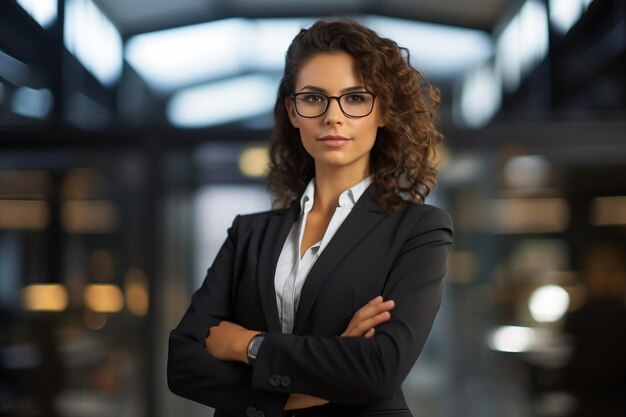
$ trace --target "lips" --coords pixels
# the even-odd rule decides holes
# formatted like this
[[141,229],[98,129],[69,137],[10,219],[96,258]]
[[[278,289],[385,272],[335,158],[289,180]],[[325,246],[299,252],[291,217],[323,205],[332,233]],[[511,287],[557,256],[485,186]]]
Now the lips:
[[334,147],[339,147],[344,145],[350,141],[350,139],[342,136],[334,135],[328,135],[318,139],[322,142],[327,146]]

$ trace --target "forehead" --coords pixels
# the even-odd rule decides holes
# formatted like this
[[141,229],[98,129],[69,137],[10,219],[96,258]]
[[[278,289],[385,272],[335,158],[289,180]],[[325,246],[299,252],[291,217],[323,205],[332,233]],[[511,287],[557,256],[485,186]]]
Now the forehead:
[[330,53],[319,53],[314,55],[305,62],[300,69],[296,82],[296,89],[309,85],[319,87],[329,91],[336,89],[342,89],[364,84],[362,78],[356,69],[356,62],[352,56],[344,52],[334,52]]

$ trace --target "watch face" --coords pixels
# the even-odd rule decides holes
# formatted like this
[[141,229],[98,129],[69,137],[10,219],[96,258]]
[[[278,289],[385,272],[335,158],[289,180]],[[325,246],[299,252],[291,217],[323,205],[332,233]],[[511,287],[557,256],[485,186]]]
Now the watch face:
[[249,363],[251,359],[252,360],[256,359],[259,350],[264,337],[262,334],[258,334],[252,338],[248,351],[248,355]]
[[263,336],[258,335],[257,337],[256,335],[252,343],[251,350],[252,355],[256,358],[257,355],[260,348],[260,346],[263,340]]

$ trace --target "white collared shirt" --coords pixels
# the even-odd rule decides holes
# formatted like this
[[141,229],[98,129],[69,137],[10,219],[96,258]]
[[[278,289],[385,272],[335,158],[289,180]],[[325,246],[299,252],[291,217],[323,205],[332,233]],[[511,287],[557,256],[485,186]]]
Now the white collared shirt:
[[339,205],[336,209],[324,234],[323,238],[308,248],[301,259],[300,251],[304,231],[308,215],[313,206],[315,194],[315,188],[314,177],[308,184],[300,201],[301,212],[298,220],[293,225],[284,244],[278,260],[275,276],[275,286],[276,300],[283,333],[288,333],[292,332],[302,289],[309,272],[322,252],[351,211],[355,204],[365,191],[372,181],[371,177],[367,177],[357,184],[341,193],[339,197]]

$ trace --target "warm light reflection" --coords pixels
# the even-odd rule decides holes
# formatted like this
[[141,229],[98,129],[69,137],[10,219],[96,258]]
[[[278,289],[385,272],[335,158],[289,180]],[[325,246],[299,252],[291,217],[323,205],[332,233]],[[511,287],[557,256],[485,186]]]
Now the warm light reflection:
[[48,205],[45,201],[27,200],[0,200],[0,229],[36,230],[43,230],[47,227],[49,220],[49,212]]
[[108,233],[114,231],[117,226],[118,218],[118,214],[117,209],[112,202],[106,201],[69,201],[62,205],[61,219],[63,226],[67,232],[74,233]]
[[41,170],[0,170],[0,197],[11,199],[22,199],[43,200],[50,193],[51,187],[51,177],[48,172]]
[[512,198],[510,199],[504,199],[492,200],[489,204],[489,215],[485,220],[490,228],[497,233],[556,233],[564,231],[568,227],[570,216],[569,207],[566,201],[561,198],[546,198],[518,199]]
[[239,158],[239,169],[245,176],[252,177],[262,177],[266,175],[269,169],[269,158],[268,149],[265,147],[256,146],[258,147],[251,147],[244,149]]
[[122,291],[117,286],[109,284],[90,284],[85,288],[84,295],[85,303],[90,310],[100,313],[113,313],[121,311],[124,305],[124,301]]
[[61,186],[61,194],[63,199],[70,200],[88,200],[92,198],[95,198],[103,187],[104,180],[101,174],[98,170],[91,168],[76,168],[69,171],[65,176]]
[[22,288],[22,305],[26,310],[37,311],[62,311],[66,309],[68,305],[68,294],[66,289],[63,285],[57,284],[35,284]]
[[493,331],[490,335],[488,341],[490,348],[496,350],[504,352],[526,352],[532,344],[535,335],[533,329],[527,327],[515,326],[502,326]]
[[610,196],[606,197],[597,197],[593,199],[591,211],[591,221],[594,226],[612,225],[626,225],[626,196]]
[[557,285],[547,285],[538,288],[533,291],[529,299],[528,306],[532,316],[537,322],[555,322],[562,318],[567,311],[569,306],[569,295],[565,289]]
[[128,309],[131,313],[137,316],[142,317],[147,314],[149,307],[148,281],[144,272],[138,269],[131,269],[126,275],[126,282],[125,289],[126,301]]

